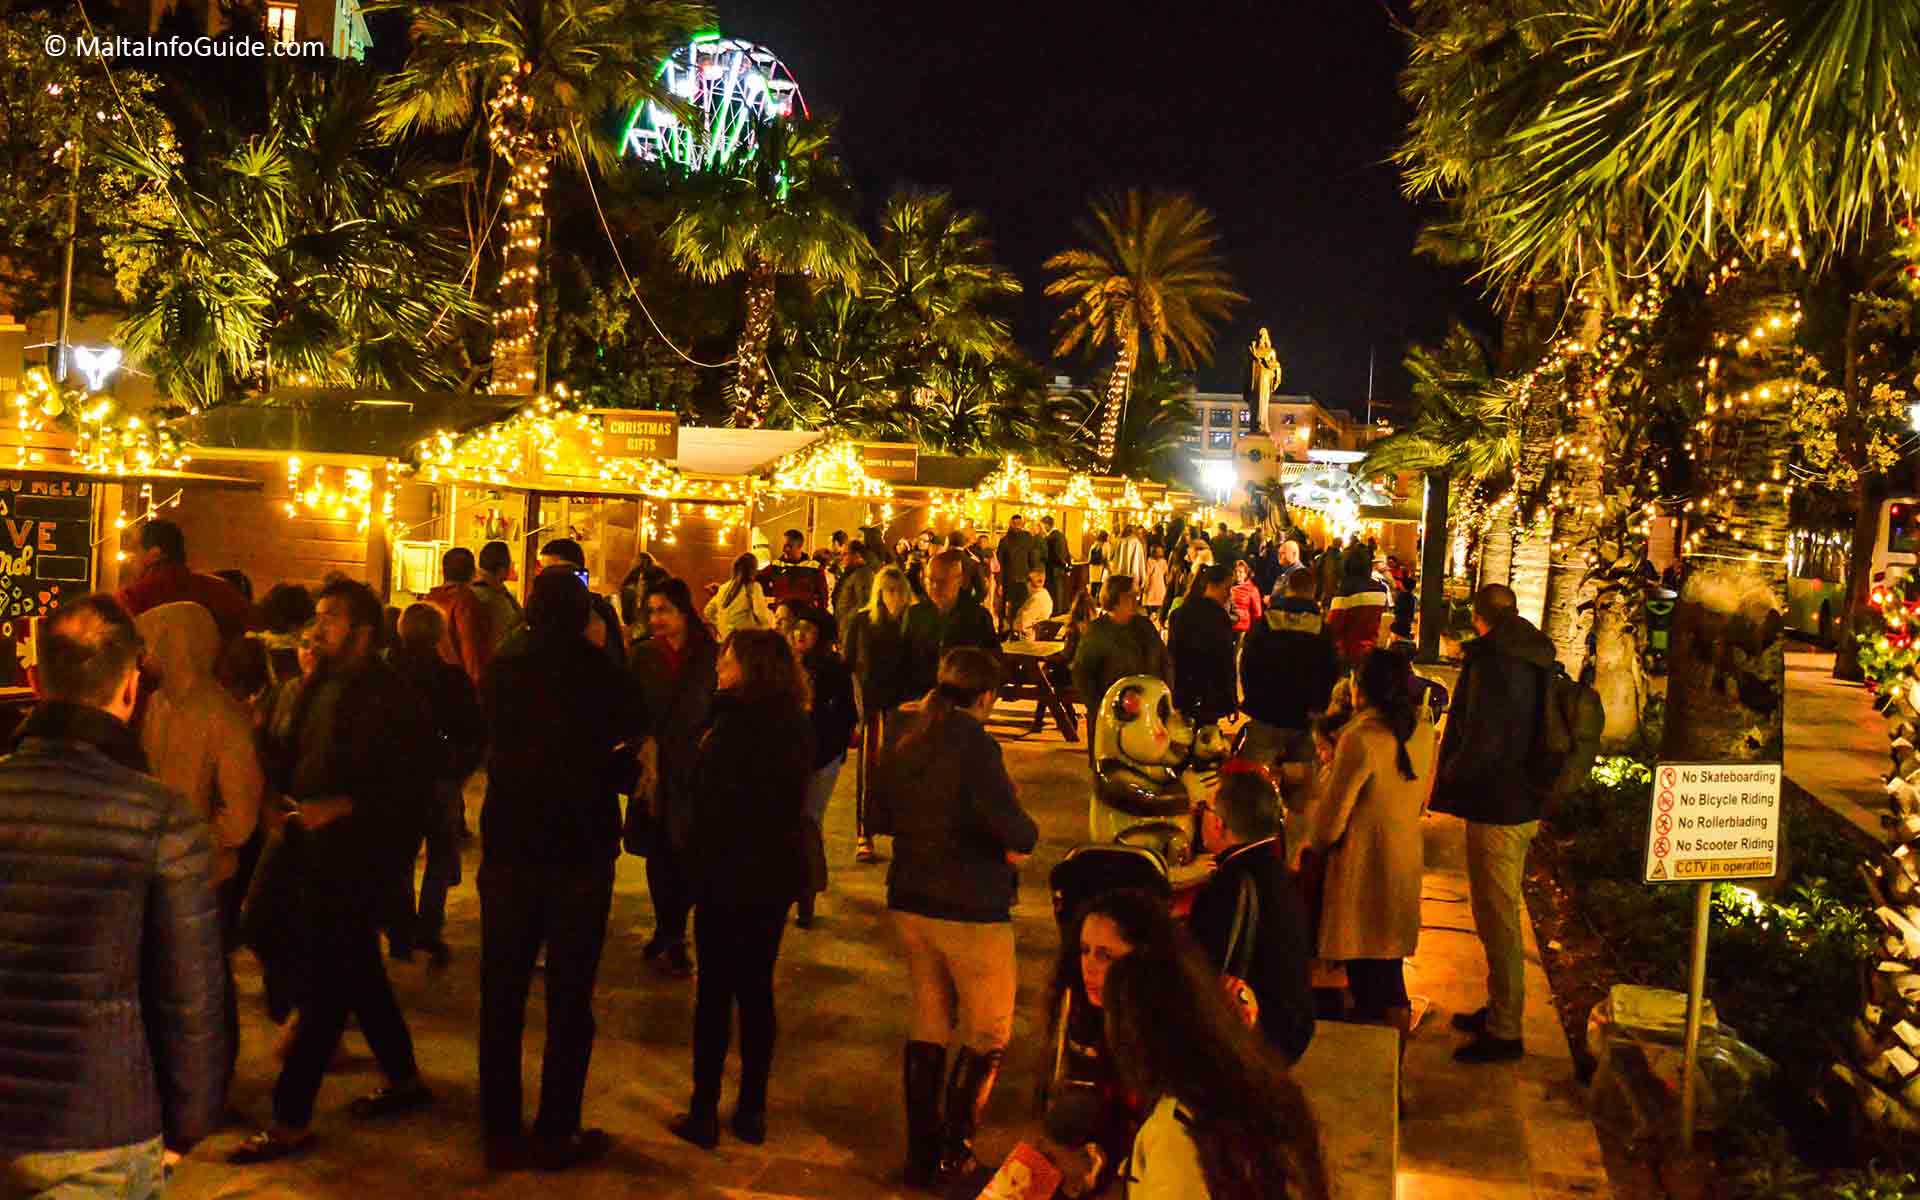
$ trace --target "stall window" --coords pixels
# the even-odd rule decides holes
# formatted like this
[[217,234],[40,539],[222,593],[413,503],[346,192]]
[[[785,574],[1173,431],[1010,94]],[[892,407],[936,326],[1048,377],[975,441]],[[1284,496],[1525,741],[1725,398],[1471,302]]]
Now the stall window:
[[296,40],[298,7],[294,4],[268,4],[266,16],[266,28],[269,37],[281,43],[291,43]]

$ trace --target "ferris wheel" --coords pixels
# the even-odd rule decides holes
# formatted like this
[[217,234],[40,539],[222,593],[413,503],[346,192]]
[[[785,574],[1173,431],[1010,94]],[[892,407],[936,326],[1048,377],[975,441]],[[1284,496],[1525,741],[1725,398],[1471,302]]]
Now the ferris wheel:
[[716,32],[699,35],[661,64],[660,75],[673,95],[694,109],[692,121],[653,101],[643,101],[630,113],[622,151],[648,162],[670,163],[691,173],[750,158],[757,149],[757,129],[761,124],[790,117],[797,107],[803,115],[810,115],[793,75],[771,50],[746,40],[727,38]]

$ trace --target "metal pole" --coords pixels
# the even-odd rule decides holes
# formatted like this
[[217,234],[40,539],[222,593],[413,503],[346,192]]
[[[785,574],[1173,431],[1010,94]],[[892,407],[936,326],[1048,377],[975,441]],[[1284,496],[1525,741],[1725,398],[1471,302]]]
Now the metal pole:
[[1691,1152],[1695,1130],[1695,1070],[1701,1021],[1710,914],[1711,884],[1703,882],[1697,886],[1684,1049],[1681,1103],[1681,1144],[1683,1152]]
[[70,183],[67,200],[67,234],[64,247],[61,297],[56,338],[54,372],[56,381],[64,383],[68,376],[69,352],[69,332],[72,297],[73,272],[77,234],[80,145],[77,135],[68,145],[70,156]]

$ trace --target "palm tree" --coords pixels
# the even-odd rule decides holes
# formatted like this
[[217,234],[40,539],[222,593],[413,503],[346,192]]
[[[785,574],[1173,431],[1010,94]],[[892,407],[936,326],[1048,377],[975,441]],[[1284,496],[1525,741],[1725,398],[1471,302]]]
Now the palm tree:
[[[1818,267],[1859,246],[1920,197],[1920,56],[1915,55],[1916,12],[1905,0],[1840,0],[1816,6],[1782,6],[1766,0],[1734,0],[1710,5],[1626,0],[1566,16],[1552,53],[1533,56],[1513,83],[1484,107],[1501,113],[1507,127],[1485,164],[1505,185],[1485,193],[1476,225],[1485,232],[1487,271],[1502,284],[1545,270],[1568,276],[1600,263],[1599,287],[1647,269],[1702,278],[1739,256],[1744,272],[1734,285],[1715,284],[1724,331],[1710,379],[1720,417],[1700,437],[1717,490],[1700,498],[1696,567],[1676,618],[1665,754],[1675,758],[1764,758],[1780,752],[1784,669],[1778,639],[1749,642],[1746,634],[1784,606],[1786,411],[1791,393],[1779,332],[1792,326],[1791,290],[1779,264],[1802,262]],[[1742,664],[1741,687],[1725,687],[1729,664]]]
[[118,241],[114,254],[147,264],[119,337],[153,374],[162,394],[191,410],[224,402],[237,385],[268,391],[278,382],[417,388],[448,381],[439,356],[453,338],[460,319],[478,314],[461,283],[462,259],[450,234],[427,221],[423,212],[434,194],[459,182],[462,174],[409,155],[395,159],[377,143],[371,76],[345,68],[330,87],[313,75],[288,75],[273,87],[266,134],[240,138],[194,165],[182,165],[127,141],[105,152],[121,168],[169,196],[169,203]]
[[1212,360],[1215,327],[1246,297],[1237,291],[1218,253],[1213,215],[1185,194],[1147,196],[1131,190],[1119,197],[1093,203],[1093,225],[1081,227],[1088,245],[1056,254],[1044,266],[1059,276],[1047,285],[1045,294],[1064,299],[1068,304],[1057,324],[1055,354],[1063,358],[1083,346],[1091,353],[1111,344],[1117,356],[1107,390],[1097,450],[1098,462],[1109,469],[1115,461],[1129,384],[1139,364],[1143,340],[1155,362],[1167,364],[1169,351],[1187,371]]
[[1172,484],[1183,482],[1186,442],[1198,422],[1192,403],[1192,381],[1172,365],[1161,363],[1137,374],[1135,393],[1126,407],[1125,419],[1115,456],[1107,462],[1087,453],[1084,442],[1075,434],[1091,426],[1095,418],[1109,411],[1107,399],[1081,388],[1061,396],[1049,425],[1055,427],[1058,440],[1056,455],[1067,465],[1135,478],[1148,478]]
[[673,260],[690,276],[710,283],[739,275],[745,280],[744,315],[736,353],[736,375],[730,402],[735,426],[760,427],[767,414],[762,394],[769,379],[768,347],[772,331],[776,283],[782,276],[803,276],[813,285],[856,284],[874,252],[865,235],[847,214],[847,191],[837,162],[828,151],[829,133],[823,124],[778,123],[762,131],[758,153],[722,172],[697,176],[688,181],[689,203],[663,235]]
[[712,17],[705,5],[687,0],[460,0],[423,6],[392,0],[372,8],[409,13],[412,48],[406,63],[383,87],[381,126],[390,135],[465,127],[483,117],[490,147],[507,171],[501,199],[505,219],[497,231],[503,263],[495,314],[493,392],[524,393],[540,388],[545,370],[535,360],[542,318],[538,297],[547,230],[544,202],[551,164],[565,162],[584,172],[613,163],[619,151],[607,115],[645,100],[677,105],[655,68]]
[[1424,473],[1427,482],[1421,574],[1421,656],[1424,661],[1436,661],[1446,618],[1445,579],[1450,537],[1448,523],[1450,489],[1454,481],[1479,482],[1507,475],[1519,457],[1519,436],[1512,414],[1513,392],[1494,379],[1492,354],[1482,340],[1456,321],[1438,347],[1411,346],[1403,363],[1411,379],[1412,417],[1406,427],[1373,444],[1359,471],[1368,477],[1410,471]]
[[995,263],[980,215],[957,207],[949,193],[901,191],[891,196],[881,217],[873,265],[862,284],[866,300],[880,308],[888,322],[897,326],[906,343],[895,365],[911,373],[925,370],[934,361],[953,363],[969,358],[991,361],[1013,353],[1008,325],[992,314],[989,307],[1017,296],[1022,288],[1015,277]]

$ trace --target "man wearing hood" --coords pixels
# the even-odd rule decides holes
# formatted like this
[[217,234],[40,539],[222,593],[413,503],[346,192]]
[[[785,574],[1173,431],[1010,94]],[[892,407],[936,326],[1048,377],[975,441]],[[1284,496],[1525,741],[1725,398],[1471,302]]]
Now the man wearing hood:
[[1543,798],[1528,769],[1528,757],[1538,735],[1547,686],[1557,658],[1552,641],[1518,613],[1515,595],[1507,586],[1492,584],[1481,588],[1473,597],[1473,624],[1479,636],[1463,648],[1465,661],[1440,753],[1433,810],[1465,818],[1471,907],[1488,964],[1488,1005],[1474,1013],[1454,1016],[1454,1027],[1475,1037],[1454,1053],[1459,1062],[1488,1062],[1516,1059],[1522,1055],[1521,1022],[1524,1006],[1524,901],[1520,887],[1527,851],[1537,831]]
[[1341,663],[1356,668],[1379,643],[1391,611],[1391,594],[1387,586],[1373,577],[1374,552],[1371,547],[1357,542],[1347,549],[1342,560],[1343,575],[1337,592],[1328,606],[1327,625],[1333,637]]
[[[220,911],[224,949],[233,949],[246,880],[238,874],[241,852],[258,827],[264,783],[249,713],[214,677],[215,660],[220,650],[220,634],[209,611],[197,603],[176,600],[145,611],[134,622],[145,648],[142,667],[157,689],[146,698],[138,730],[141,746],[156,779],[184,796],[192,812],[209,827],[213,851],[210,874]],[[238,1049],[238,1013],[229,962],[226,977],[226,1018],[229,1080]]]
[[1245,747],[1247,756],[1269,767],[1285,761],[1312,761],[1312,716],[1326,710],[1340,667],[1314,597],[1316,584],[1311,573],[1300,569],[1285,578],[1283,598],[1252,625],[1243,645],[1240,666],[1243,711],[1251,718]]

